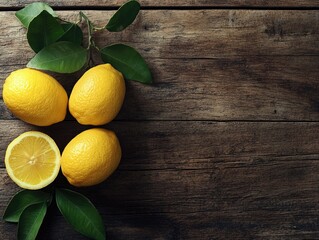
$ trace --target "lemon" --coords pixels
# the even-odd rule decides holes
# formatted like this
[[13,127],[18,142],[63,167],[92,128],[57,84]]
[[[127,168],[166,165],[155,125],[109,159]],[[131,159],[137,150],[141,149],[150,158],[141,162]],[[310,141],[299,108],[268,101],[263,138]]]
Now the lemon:
[[121,149],[120,144],[114,132],[100,128],[95,128],[84,131],[73,138],[67,145],[62,153],[61,162],[61,167],[63,175],[66,177],[70,184],[78,187],[85,186],[91,186],[102,182],[112,174],[118,166],[121,158]]
[[28,123],[40,126],[47,126],[64,120],[66,114],[68,98],[64,88],[52,77],[47,74],[37,70],[26,68],[12,72],[6,79],[3,88],[3,99],[6,106],[15,116]]
[[80,124],[87,125],[103,125],[113,120],[120,110],[124,100],[125,94],[125,82],[122,74],[111,66],[110,64],[102,64],[89,69],[78,81],[74,86],[69,99],[69,109],[71,114]]
[[8,174],[13,181],[22,188],[34,190],[43,188],[52,183],[57,176],[60,168],[60,159],[61,157],[59,149],[53,139],[47,135],[43,133],[35,131],[30,131],[22,134],[15,139],[8,145],[5,156],[5,165]]

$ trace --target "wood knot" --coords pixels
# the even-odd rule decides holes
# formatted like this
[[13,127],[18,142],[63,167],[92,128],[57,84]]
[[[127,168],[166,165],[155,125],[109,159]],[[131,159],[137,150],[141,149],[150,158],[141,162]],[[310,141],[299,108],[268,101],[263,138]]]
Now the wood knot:
[[265,28],[265,33],[270,37],[280,36],[278,37],[282,38],[284,34],[284,30],[282,25],[281,23],[277,21],[273,21],[272,24],[268,25],[266,29]]

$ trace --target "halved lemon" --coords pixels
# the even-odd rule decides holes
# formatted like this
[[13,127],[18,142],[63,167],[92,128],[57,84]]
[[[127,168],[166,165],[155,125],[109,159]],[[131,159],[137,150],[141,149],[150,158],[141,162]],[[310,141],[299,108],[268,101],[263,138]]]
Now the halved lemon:
[[52,183],[59,173],[61,155],[59,149],[53,139],[49,136],[43,133],[36,131],[30,131],[22,134],[12,141],[7,148],[5,158],[5,164],[7,172],[11,179],[18,185],[23,188],[33,190],[40,189]]

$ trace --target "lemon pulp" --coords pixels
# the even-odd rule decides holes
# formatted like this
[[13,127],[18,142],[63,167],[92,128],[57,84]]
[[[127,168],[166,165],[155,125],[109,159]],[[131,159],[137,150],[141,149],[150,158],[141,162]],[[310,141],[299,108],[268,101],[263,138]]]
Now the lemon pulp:
[[22,188],[31,189],[39,189],[51,184],[58,174],[60,166],[60,152],[53,139],[43,133],[34,131],[30,131],[22,134],[10,143],[7,149],[5,159],[5,163],[8,174],[12,180]]

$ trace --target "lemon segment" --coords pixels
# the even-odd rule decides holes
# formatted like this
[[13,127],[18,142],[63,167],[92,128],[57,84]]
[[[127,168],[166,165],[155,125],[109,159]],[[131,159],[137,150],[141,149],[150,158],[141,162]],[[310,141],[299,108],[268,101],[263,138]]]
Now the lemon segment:
[[43,133],[35,131],[30,131],[22,134],[10,143],[7,149],[5,157],[5,164],[7,172],[11,179],[18,185],[23,188],[33,190],[40,189],[52,183],[59,173],[61,154],[56,144],[52,138]]

